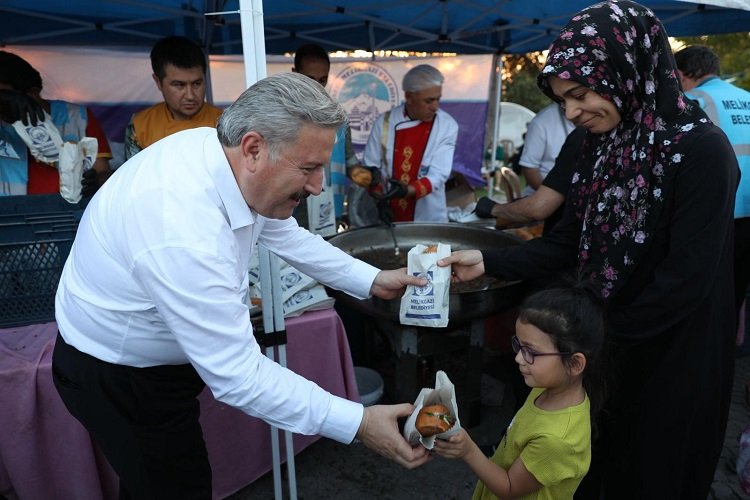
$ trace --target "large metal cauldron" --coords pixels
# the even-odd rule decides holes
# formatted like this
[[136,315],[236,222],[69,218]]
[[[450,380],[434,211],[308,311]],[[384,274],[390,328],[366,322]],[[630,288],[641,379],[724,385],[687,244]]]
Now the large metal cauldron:
[[[418,243],[429,245],[439,243],[450,244],[452,250],[498,248],[520,244],[523,240],[500,231],[463,224],[449,223],[396,223],[392,230],[384,225],[356,229],[333,236],[328,241],[351,255],[382,269],[405,267],[408,251]],[[450,324],[457,324],[488,316],[507,309],[518,301],[522,286],[517,282],[504,282],[487,276],[458,286],[452,285],[450,293]],[[365,314],[399,323],[400,299],[384,300],[375,297],[364,300],[359,300],[339,291],[331,290],[336,299]],[[399,256],[395,256],[394,236],[399,248]]]

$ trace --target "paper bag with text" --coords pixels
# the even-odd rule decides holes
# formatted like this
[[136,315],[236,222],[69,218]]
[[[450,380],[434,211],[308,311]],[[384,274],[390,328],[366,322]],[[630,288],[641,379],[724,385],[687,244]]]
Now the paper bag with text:
[[324,237],[336,234],[336,224],[333,191],[327,184],[324,177],[321,193],[316,196],[310,196],[306,199],[308,214],[308,227],[310,232]]
[[428,281],[427,285],[421,287],[409,285],[401,300],[400,309],[400,324],[430,327],[446,327],[449,320],[449,291],[451,275],[450,266],[444,267],[438,267],[437,260],[449,256],[451,252],[450,245],[439,243],[430,247],[419,244],[412,248],[408,254],[407,271],[410,275],[425,277]]

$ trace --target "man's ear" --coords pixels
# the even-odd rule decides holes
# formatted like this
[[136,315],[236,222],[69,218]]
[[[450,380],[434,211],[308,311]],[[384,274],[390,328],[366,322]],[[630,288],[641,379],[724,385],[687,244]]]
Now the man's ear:
[[574,352],[570,357],[570,361],[568,365],[572,376],[577,376],[582,374],[586,366],[587,361],[586,357],[583,353],[579,352]]
[[243,163],[249,165],[250,170],[254,172],[257,167],[258,161],[262,153],[265,146],[265,141],[261,134],[254,131],[250,131],[243,136],[240,143],[240,152],[243,160]]
[[160,79],[156,74],[152,74],[152,78],[154,81],[157,87],[160,92],[163,92],[162,85],[162,83]]

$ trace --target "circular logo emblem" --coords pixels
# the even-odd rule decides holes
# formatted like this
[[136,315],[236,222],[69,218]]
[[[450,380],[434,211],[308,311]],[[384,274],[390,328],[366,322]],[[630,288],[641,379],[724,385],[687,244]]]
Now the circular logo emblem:
[[432,274],[431,270],[426,272],[414,273],[415,277],[422,277],[428,280],[427,284],[423,286],[415,286],[414,289],[413,295],[420,296],[426,296],[433,295],[433,289]]
[[352,143],[362,145],[366,144],[373,124],[378,115],[398,104],[398,88],[396,82],[386,70],[379,65],[369,62],[358,62],[347,66],[336,75],[329,84],[331,96],[339,102],[348,114],[352,136]]

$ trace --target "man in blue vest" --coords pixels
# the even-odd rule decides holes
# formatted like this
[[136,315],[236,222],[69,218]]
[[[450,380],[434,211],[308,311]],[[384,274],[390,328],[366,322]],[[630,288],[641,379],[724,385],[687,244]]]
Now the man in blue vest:
[[[734,149],[741,171],[741,178],[737,192],[735,206],[735,277],[736,305],[738,313],[745,297],[750,277],[750,93],[719,78],[720,70],[719,58],[710,48],[699,45],[694,45],[678,51],[675,56],[683,89],[690,98],[696,100],[712,121],[726,133]],[[708,175],[711,165],[706,165]]]

